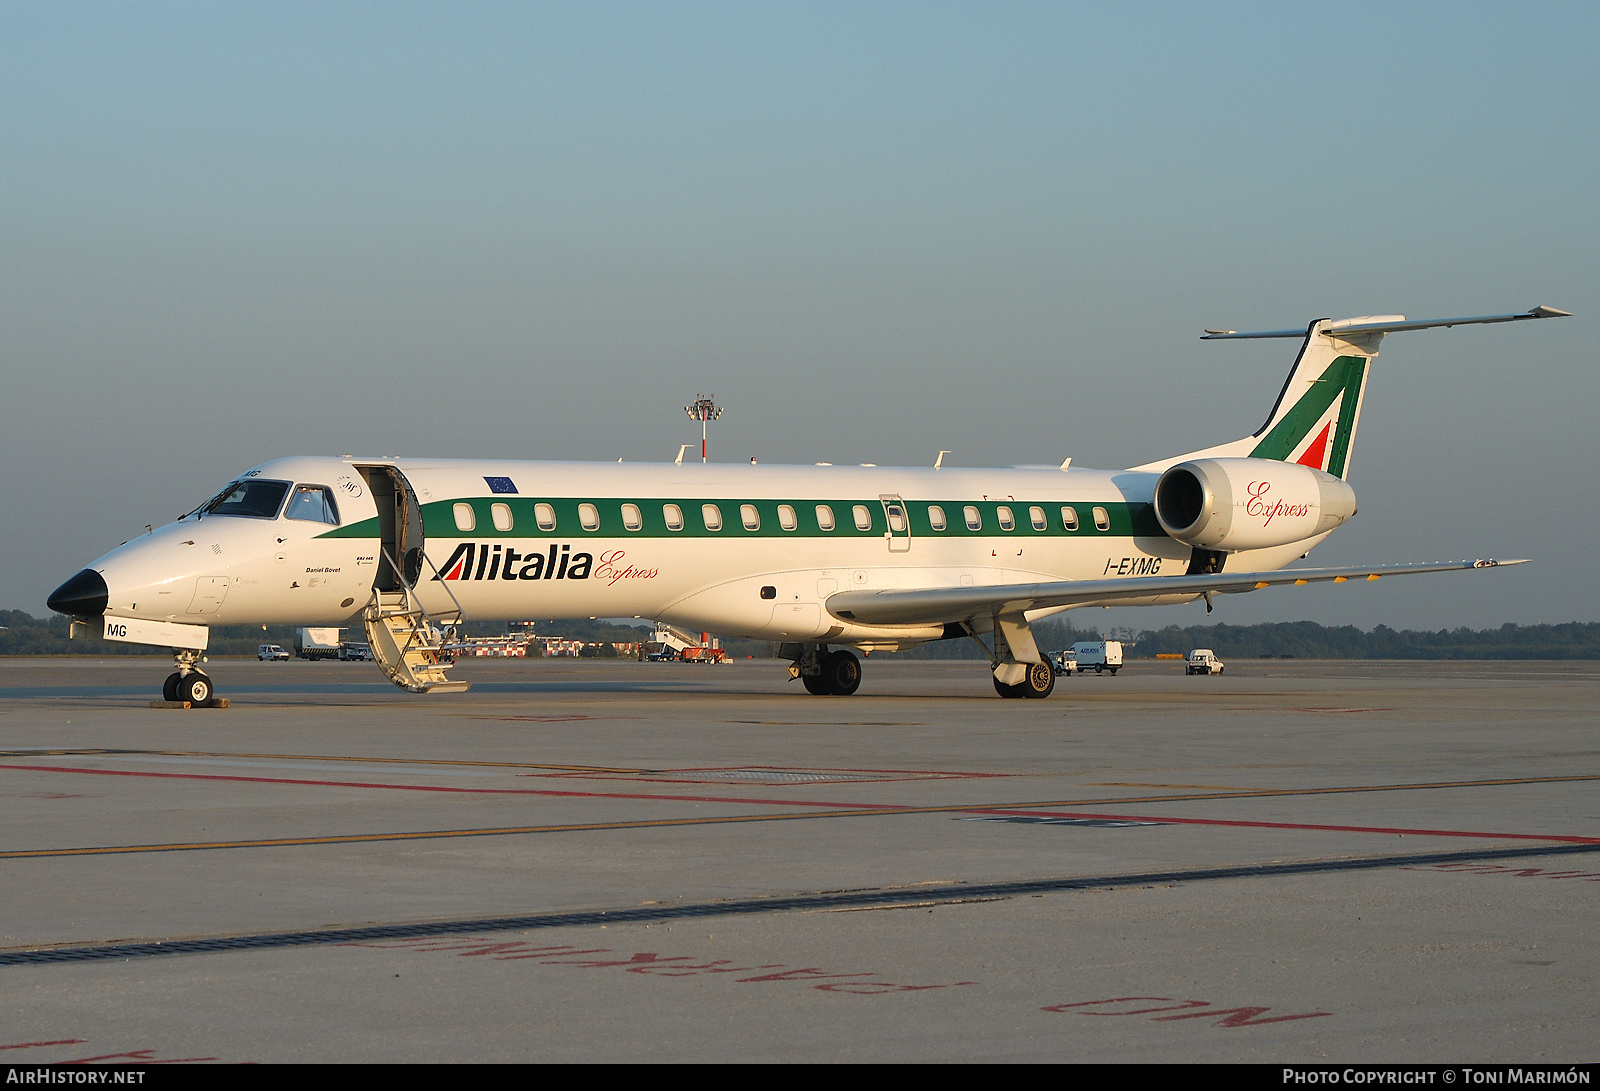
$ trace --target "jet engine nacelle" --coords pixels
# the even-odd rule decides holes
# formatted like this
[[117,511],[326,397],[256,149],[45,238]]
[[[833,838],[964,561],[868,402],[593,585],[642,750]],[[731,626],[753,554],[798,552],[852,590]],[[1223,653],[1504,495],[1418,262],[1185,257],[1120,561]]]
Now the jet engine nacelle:
[[1170,536],[1198,548],[1229,551],[1285,545],[1331,531],[1357,512],[1354,490],[1343,480],[1308,466],[1255,458],[1202,458],[1184,462],[1166,469],[1156,485],[1154,506],[1158,522]]

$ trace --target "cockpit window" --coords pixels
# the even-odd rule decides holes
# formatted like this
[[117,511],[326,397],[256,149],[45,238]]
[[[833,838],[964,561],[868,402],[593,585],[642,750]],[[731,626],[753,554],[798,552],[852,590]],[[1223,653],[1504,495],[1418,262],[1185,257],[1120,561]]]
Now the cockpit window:
[[255,478],[234,482],[213,499],[190,514],[266,518],[275,518],[290,487],[290,482]]
[[329,487],[317,485],[301,484],[295,486],[284,514],[287,518],[338,525],[339,521],[335,500]]

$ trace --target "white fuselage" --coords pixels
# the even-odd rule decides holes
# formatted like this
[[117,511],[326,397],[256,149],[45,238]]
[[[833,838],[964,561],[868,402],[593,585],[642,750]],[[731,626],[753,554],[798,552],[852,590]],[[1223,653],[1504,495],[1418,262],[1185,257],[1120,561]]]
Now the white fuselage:
[[[1158,473],[1037,468],[963,469],[582,463],[300,457],[265,462],[242,478],[328,487],[337,502],[337,524],[270,516],[191,516],[122,545],[91,564],[108,585],[107,616],[202,625],[263,624],[338,625],[360,613],[381,574],[406,545],[422,549],[415,591],[428,611],[460,610],[473,620],[590,616],[649,618],[716,633],[779,640],[874,644],[935,639],[943,626],[860,626],[829,614],[826,599],[839,591],[977,586],[1058,580],[1184,575],[1192,549],[1162,532],[1149,509]],[[1229,559],[1229,570],[1273,571],[1302,555],[1321,538],[1241,553]],[[393,469],[411,489],[421,532],[407,535],[381,482]],[[1153,597],[1146,593],[1118,605],[1189,601],[1193,594]]]

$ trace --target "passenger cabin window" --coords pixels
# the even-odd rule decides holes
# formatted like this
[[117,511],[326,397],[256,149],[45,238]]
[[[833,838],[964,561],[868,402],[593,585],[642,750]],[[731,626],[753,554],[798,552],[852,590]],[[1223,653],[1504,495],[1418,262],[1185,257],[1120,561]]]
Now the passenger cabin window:
[[963,508],[966,526],[971,531],[976,531],[981,530],[982,524],[981,516],[977,507],[972,505],[968,505]]
[[1035,531],[1045,531],[1048,527],[1047,517],[1042,507],[1032,505],[1029,509],[1031,525]]
[[796,512],[792,505],[782,504],[778,506],[778,515],[781,528],[785,531],[796,531],[798,523]]
[[872,520],[870,512],[865,505],[853,505],[853,514],[854,524],[859,531],[869,531],[872,526]]
[[1013,512],[1009,506],[1002,505],[997,508],[998,521],[1000,528],[1004,531],[1009,532],[1015,530],[1015,520]]
[[1103,532],[1110,530],[1110,520],[1109,515],[1106,509],[1102,507],[1097,506],[1092,509],[1092,513],[1096,529]]
[[931,528],[936,531],[944,531],[947,527],[946,513],[941,505],[928,505],[928,517]]
[[456,502],[452,508],[455,526],[459,532],[470,533],[475,529],[475,512],[471,504],[463,502]]
[[702,506],[702,517],[705,528],[709,531],[719,531],[722,527],[722,513],[717,505],[708,503]]
[[509,505],[505,503],[493,503],[491,507],[492,522],[496,530],[500,532],[508,532],[512,530],[514,525],[513,514]]
[[628,531],[638,531],[642,529],[642,513],[637,504],[625,503],[621,507],[621,513],[624,526]]
[[541,531],[553,531],[556,526],[556,516],[552,505],[548,503],[537,503],[535,507],[536,523]]
[[742,524],[745,530],[754,532],[760,529],[760,519],[759,514],[755,506],[751,504],[741,504],[740,511]]
[[591,503],[580,503],[578,507],[580,522],[583,529],[590,532],[598,530],[600,525],[600,517],[596,506]]
[[290,487],[290,482],[259,479],[246,479],[231,484],[221,493],[191,514],[263,518],[275,518]]
[[836,525],[833,511],[830,505],[820,504],[814,508],[819,528],[823,531],[833,531]]
[[895,533],[905,534],[907,527],[907,522],[903,505],[893,502],[886,505],[886,512],[890,530]]
[[1065,530],[1069,532],[1077,532],[1079,525],[1079,518],[1076,509],[1070,506],[1064,506],[1061,510],[1062,523]]
[[663,515],[666,526],[671,531],[681,531],[684,526],[684,516],[680,505],[668,503],[663,505]]

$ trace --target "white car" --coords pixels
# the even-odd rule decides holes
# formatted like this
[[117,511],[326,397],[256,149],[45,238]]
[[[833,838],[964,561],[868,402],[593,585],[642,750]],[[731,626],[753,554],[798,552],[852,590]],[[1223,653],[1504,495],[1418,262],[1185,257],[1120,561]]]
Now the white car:
[[287,660],[291,658],[288,652],[276,644],[264,644],[258,646],[258,661],[266,661]]
[[1224,672],[1225,666],[1210,649],[1192,649],[1185,658],[1185,675],[1202,674],[1210,675],[1215,674],[1219,675]]
[[1077,660],[1071,651],[1061,651],[1051,654],[1048,658],[1054,672],[1058,676],[1070,676],[1078,667]]

